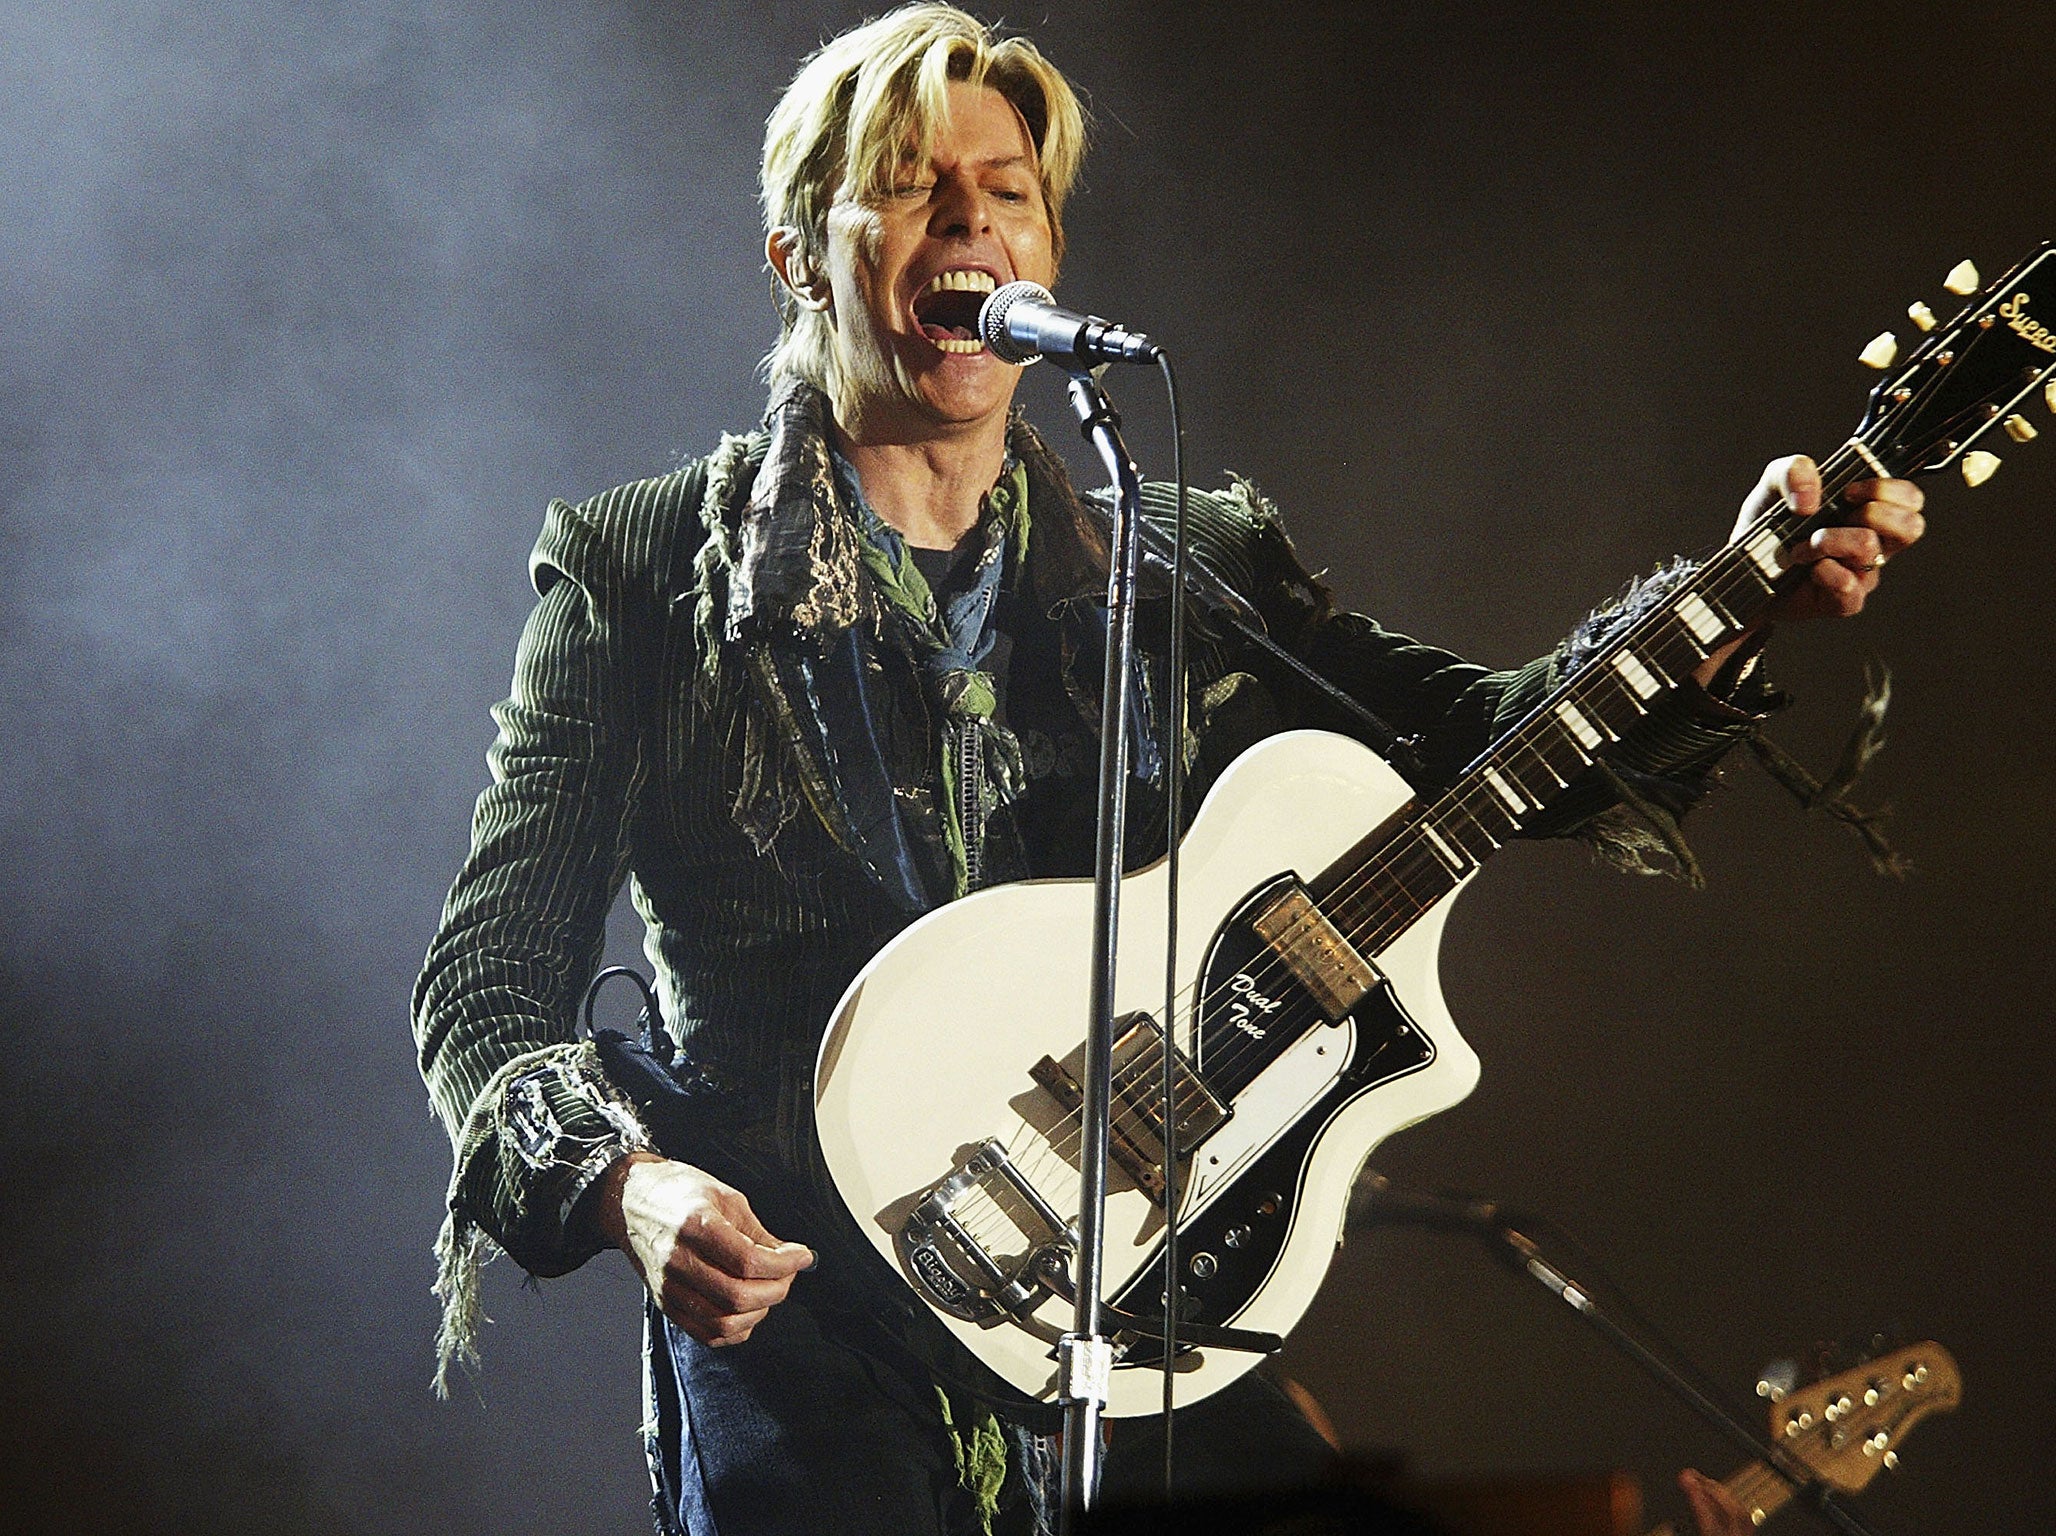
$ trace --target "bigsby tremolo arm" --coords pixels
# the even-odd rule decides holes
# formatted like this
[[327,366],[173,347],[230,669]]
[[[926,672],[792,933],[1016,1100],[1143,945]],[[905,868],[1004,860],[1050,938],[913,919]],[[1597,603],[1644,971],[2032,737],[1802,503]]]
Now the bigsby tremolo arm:
[[[964,1163],[924,1194],[898,1236],[900,1252],[925,1293],[942,1311],[974,1323],[1001,1315],[1026,1317],[1049,1295],[1072,1296],[1069,1266],[1079,1240],[1075,1225],[1064,1220],[1020,1171],[997,1140],[987,1138]],[[973,1193],[982,1193],[1000,1207],[1028,1241],[1028,1253],[1008,1264],[968,1229],[957,1210]]]

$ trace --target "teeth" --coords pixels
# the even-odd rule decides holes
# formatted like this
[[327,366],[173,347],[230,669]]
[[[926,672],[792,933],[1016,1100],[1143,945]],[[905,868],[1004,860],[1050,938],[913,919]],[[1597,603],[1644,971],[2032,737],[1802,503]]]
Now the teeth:
[[936,275],[924,289],[924,293],[954,290],[989,293],[995,290],[995,281],[991,275],[983,271],[971,269],[952,269]]
[[984,350],[983,343],[977,340],[949,338],[938,339],[934,344],[945,353],[964,355],[976,354]]

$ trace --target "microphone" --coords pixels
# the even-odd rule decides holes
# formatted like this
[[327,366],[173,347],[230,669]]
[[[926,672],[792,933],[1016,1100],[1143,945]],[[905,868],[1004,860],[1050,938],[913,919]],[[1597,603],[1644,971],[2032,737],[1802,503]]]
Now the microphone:
[[1162,350],[1145,335],[1124,329],[1107,320],[1059,308],[1048,289],[1031,281],[1019,280],[1002,285],[986,298],[980,310],[978,332],[987,350],[1003,361],[1024,366],[1045,355],[1066,368],[1087,368],[1109,362],[1155,363]]
[[1449,1231],[1469,1231],[1493,1235],[1505,1227],[1513,1214],[1491,1201],[1455,1199],[1400,1190],[1382,1175],[1367,1171],[1353,1189],[1347,1215],[1351,1226],[1402,1225]]

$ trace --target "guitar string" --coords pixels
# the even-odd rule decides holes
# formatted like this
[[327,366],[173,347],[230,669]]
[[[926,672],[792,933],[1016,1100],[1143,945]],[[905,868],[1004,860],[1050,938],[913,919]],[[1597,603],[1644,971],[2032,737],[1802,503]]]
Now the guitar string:
[[[1519,831],[1519,821],[1504,813],[1485,788],[1482,769],[1459,783],[1410,823],[1326,898],[1330,910],[1342,908],[1367,890],[1375,890],[1380,899],[1363,912],[1369,922],[1352,921],[1351,941],[1370,944],[1375,954],[1392,941],[1452,889],[1446,865],[1429,852],[1421,829],[1432,822],[1444,826],[1460,844],[1464,841],[1451,824],[1460,814],[1497,847],[1502,843],[1478,808],[1489,805],[1495,820],[1507,823],[1509,831]],[[1768,584],[1758,577],[1745,550],[1768,529],[1784,544],[1797,537],[1812,518],[1793,518],[1787,505],[1771,509],[1699,573],[1692,590],[1711,594],[1724,610],[1734,609],[1733,582],[1722,579],[1744,572],[1758,602],[1769,595]],[[1541,725],[1559,741],[1569,740],[1550,710],[1538,708],[1531,719],[1504,737],[1485,767],[1501,765],[1530,800],[1535,799],[1514,759],[1528,751],[1561,787],[1568,784],[1541,749],[1541,741],[1551,738],[1534,727]],[[1653,635],[1637,644],[1637,630],[1663,630],[1676,621],[1666,608],[1630,630],[1614,648],[1617,653],[1654,651],[1665,636]],[[1039,1138],[1060,1165],[1067,1166],[1080,1120],[1074,1111]],[[1121,1089],[1134,1087],[1132,1082],[1117,1083],[1112,1111],[1128,1130],[1147,1139],[1158,1135],[1150,1120],[1137,1112]],[[1231,1038],[1228,1049],[1215,1053],[1213,1075],[1221,1076],[1247,1060],[1258,1044]],[[1256,987],[1275,987],[1276,980],[1290,975],[1290,967],[1280,958],[1268,958],[1265,964],[1238,973]],[[1597,710],[1590,697],[1596,686],[1614,686],[1640,711],[1641,703],[1611,671],[1600,672],[1584,690],[1572,690],[1567,696]],[[1324,914],[1311,910],[1291,924],[1277,948],[1285,948],[1319,924]],[[1837,478],[1839,453],[1823,464],[1824,506],[1846,486],[1825,484]],[[1181,1116],[1204,1098],[1204,1087],[1195,1084],[1177,1100]],[[1287,1017],[1295,1025],[1294,1041],[1326,1020]],[[1414,888],[1414,877],[1440,887],[1424,901]],[[1203,1020],[1209,1006],[1222,1000],[1226,988],[1214,990],[1200,1005]],[[1019,1153],[1019,1135],[1035,1131],[1024,1122],[1017,1132],[1009,1155]],[[1591,754],[1580,749],[1578,771],[1591,761]],[[1193,986],[1181,995],[1189,1008]],[[1161,1058],[1133,1065],[1151,1066]],[[1777,526],[1790,521],[1789,530]]]
[[[1364,940],[1378,954],[1453,888],[1446,883],[1449,870],[1423,848],[1425,828],[1441,824],[1455,836],[1454,818],[1458,813],[1496,848],[1503,844],[1492,832],[1492,821],[1502,821],[1516,834],[1527,810],[1508,816],[1478,782],[1488,769],[1499,767],[1539,810],[1546,805],[1527,786],[1515,761],[1526,753],[1563,788],[1568,785],[1543,748],[1544,741],[1569,742],[1584,767],[1594,755],[1564,733],[1561,721],[1547,718],[1555,712],[1539,707],[1495,748],[1488,763],[1415,817],[1331,894],[1328,901],[1340,908],[1375,887],[1379,898],[1349,937]],[[1789,504],[1776,504],[1699,570],[1690,592],[1711,596],[1732,621],[1737,588],[1760,602],[1774,589],[1755,567],[1747,548],[1768,530],[1783,548],[1824,517],[1859,469],[1844,459],[1853,450],[1866,469],[1879,467],[1859,435],[1850,439],[1821,465],[1823,488],[1820,511],[1803,518],[1792,516]],[[1674,604],[1634,626],[1611,650],[1617,655],[1632,653],[1662,670],[1651,653],[1670,636],[1659,633],[1677,623]],[[1617,688],[1640,713],[1647,712],[1621,679],[1589,667],[1587,687],[1566,689],[1564,701],[1590,703],[1591,693],[1602,685]],[[1281,958],[1238,974],[1255,984],[1271,985],[1291,971]],[[1423,902],[1409,875],[1431,876],[1442,887]],[[1929,397],[1939,391],[1942,375],[1936,369],[1916,392]],[[1708,653],[1688,627],[1679,624],[1678,635],[1703,656]],[[1255,1044],[1227,1053],[1222,1068],[1247,1059]],[[1218,990],[1199,1003],[1203,1044],[1206,1011],[1221,999]],[[1177,1103],[1181,1111],[1203,1095],[1197,1087]],[[1311,912],[1293,925],[1304,930],[1320,920]],[[1477,813],[1480,805],[1492,808],[1491,821]],[[1475,868],[1486,855],[1470,855]],[[1054,1129],[1068,1132],[1069,1119]],[[1746,575],[1748,586],[1731,579]],[[1638,644],[1637,633],[1652,632]],[[1189,1008],[1191,987],[1183,993]]]
[[[1445,863],[1427,850],[1423,828],[1432,823],[1447,827],[1453,837],[1458,835],[1450,824],[1459,813],[1496,847],[1503,845],[1477,807],[1490,806],[1493,820],[1506,822],[1514,833],[1521,823],[1491,798],[1482,777],[1486,769],[1497,767],[1531,800],[1537,799],[1511,760],[1526,751],[1562,788],[1567,784],[1541,748],[1543,740],[1569,741],[1560,720],[1548,718],[1554,711],[1539,707],[1529,718],[1503,738],[1484,767],[1470,775],[1402,827],[1390,843],[1378,851],[1325,898],[1330,907],[1340,908],[1370,890],[1379,898],[1364,914],[1370,921],[1352,921],[1351,943],[1369,942],[1380,953],[1454,887],[1446,883],[1450,874]],[[1810,522],[1817,522],[1848,483],[1829,485],[1849,465],[1836,464],[1853,442],[1823,463],[1822,511],[1805,518],[1791,517],[1789,505],[1775,506],[1699,570],[1690,591],[1703,593],[1718,586],[1724,590],[1711,594],[1732,619],[1734,583],[1723,578],[1745,573],[1759,602],[1769,594],[1745,550],[1766,531],[1772,531],[1783,546],[1799,536]],[[1075,1110],[1040,1135],[1027,1121],[1020,1122],[1008,1148],[1010,1156],[1018,1156],[1023,1134],[1042,1144],[1050,1156],[1035,1161],[1070,1168],[1069,1155],[1076,1153],[1074,1138],[1083,1126]],[[1134,1074],[1163,1061],[1146,1055],[1124,1077],[1135,1081],[1117,1080],[1112,1111],[1129,1133],[1147,1141],[1160,1135],[1153,1116],[1143,1115],[1124,1093],[1142,1079]],[[1636,633],[1645,628],[1657,632],[1675,623],[1674,606],[1661,609],[1633,627],[1611,650],[1618,654],[1655,648],[1656,635],[1637,646]],[[1275,987],[1279,979],[1291,980],[1292,969],[1274,953],[1263,965],[1238,972],[1255,987]],[[1259,1042],[1231,1038],[1215,1057],[1214,1071],[1217,1076],[1244,1062],[1257,1050]],[[1294,920],[1277,947],[1284,947],[1333,916],[1315,909]],[[1181,1115],[1205,1100],[1205,1085],[1196,1082],[1176,1100]],[[1198,1003],[1203,1041],[1206,1013],[1230,994],[1225,983]],[[1412,874],[1430,876],[1445,886],[1423,901],[1413,888]],[[1314,1009],[1315,1016],[1294,1032],[1293,1041],[1326,1022]],[[1189,1017],[1197,981],[1179,994]],[[1626,690],[1626,684],[1616,676],[1601,676],[1593,682]],[[1582,760],[1577,772],[1593,758],[1580,744],[1574,749]],[[991,1207],[1018,1230],[1018,1226],[994,1200]],[[1789,519],[1793,525],[1788,531],[1776,527]],[[1640,700],[1629,694],[1630,701],[1640,710]],[[1472,855],[1474,868],[1484,856]],[[1590,703],[1590,686],[1582,696]],[[1738,623],[1730,634],[1747,626]]]
[[[1453,787],[1437,802],[1418,815],[1356,873],[1341,883],[1326,899],[1331,907],[1346,906],[1369,888],[1395,886],[1408,899],[1396,902],[1389,894],[1377,904],[1361,911],[1373,921],[1354,925],[1358,931],[1348,936],[1356,940],[1372,939],[1375,952],[1383,947],[1376,940],[1390,941],[1386,931],[1393,918],[1400,918],[1403,924],[1409,924],[1449,891],[1447,884],[1424,901],[1415,891],[1413,876],[1433,875],[1447,867],[1429,851],[1419,829],[1431,822],[1449,823],[1459,812],[1497,845],[1500,841],[1478,809],[1490,805],[1498,817],[1498,806],[1481,780],[1482,774],[1475,774]],[[1547,709],[1538,711],[1536,719],[1509,733],[1492,755],[1497,761],[1537,747],[1537,724],[1554,733],[1563,729]],[[1282,959],[1272,957],[1261,967],[1242,971],[1258,987],[1274,985],[1278,979],[1290,976],[1290,968]],[[1774,509],[1745,532],[1739,544],[1745,544],[1785,518],[1786,509]],[[1322,921],[1324,914],[1310,912],[1295,922],[1285,938],[1302,938]],[[1233,1041],[1241,1049],[1215,1056],[1213,1065],[1216,1071],[1235,1065],[1256,1047]],[[1597,683],[1625,690],[1626,685],[1609,670]],[[1705,569],[1716,579],[1731,572],[1720,569],[1723,563],[1718,556]],[[1218,990],[1201,1003],[1202,1012],[1222,1000]],[[1534,755],[1561,781],[1544,754],[1537,750]],[[1835,468],[1832,458],[1824,468],[1824,479],[1833,479]],[[1591,753],[1580,751],[1579,772],[1591,759]],[[1622,650],[1634,646],[1633,631],[1621,643]],[[1789,540],[1808,520],[1797,518]],[[1730,569],[1748,569],[1738,559],[1733,561]],[[1589,686],[1581,697],[1591,706]],[[1752,575],[1750,582],[1760,588],[1764,585]],[[1703,587],[1715,584],[1703,579],[1696,585]],[[1668,620],[1667,612],[1652,617]],[[1733,597],[1721,606],[1731,607]]]
[[[1379,955],[1450,891],[1470,872],[1452,870],[1426,847],[1428,829],[1443,826],[1459,842],[1452,819],[1458,812],[1493,845],[1484,855],[1466,852],[1474,870],[1503,843],[1474,807],[1490,806],[1493,821],[1506,821],[1510,833],[1519,833],[1526,810],[1510,816],[1483,791],[1486,770],[1500,768],[1540,811],[1546,806],[1528,788],[1515,761],[1526,752],[1562,789],[1568,785],[1543,748],[1544,741],[1568,742],[1581,762],[1574,774],[1594,761],[1594,752],[1566,733],[1546,701],[1492,749],[1486,762],[1403,825],[1388,844],[1376,850],[1325,899],[1339,910],[1371,890],[1378,896],[1363,920],[1352,921],[1351,943],[1363,942]],[[1806,518],[1790,517],[1790,505],[1774,506],[1697,572],[1687,594],[1709,597],[1732,621],[1736,616],[1734,598],[1738,589],[1759,604],[1775,590],[1754,566],[1747,548],[1769,530],[1783,549],[1827,516],[1827,511],[1856,477],[1851,465],[1837,462],[1851,449],[1861,456],[1867,469],[1879,467],[1858,434],[1822,464],[1822,509]],[[1071,1137],[1082,1128],[1075,1112],[1058,1121],[1045,1135],[1023,1119],[1010,1139],[1017,1157],[1024,1135],[1040,1148],[1039,1165],[1055,1164],[1060,1174],[1070,1172]],[[1650,664],[1657,646],[1671,638],[1665,631],[1680,618],[1673,603],[1634,625],[1609,650],[1615,655],[1632,654]],[[1587,667],[1582,690],[1574,683],[1563,691],[1559,702],[1587,703],[1602,684],[1619,688],[1638,713],[1647,712],[1619,676],[1589,675],[1598,669]],[[1183,1013],[1197,1020],[1196,1037],[1203,1044],[1208,1011],[1222,1000],[1225,986],[1194,1003],[1198,980],[1175,995]],[[1126,1116],[1126,1129],[1155,1135],[1122,1090],[1135,1086],[1117,1078],[1110,1116]],[[1236,973],[1269,987],[1292,971],[1278,952],[1261,967]],[[1255,1047],[1253,1043],[1223,1052],[1217,1072],[1247,1059]],[[1176,1016],[1164,1022],[1157,1049],[1176,1053]],[[1197,1083],[1188,1095],[1173,1098],[1178,1114],[1205,1098],[1204,1083]],[[972,1188],[1017,1233],[1020,1227],[979,1184]],[[1315,908],[1294,921],[1293,928],[1309,929],[1326,915]],[[1915,393],[1931,396],[1940,390],[1941,374],[1936,369]],[[1417,874],[1428,880],[1433,893],[1424,902],[1408,877]],[[1295,1032],[1286,1048],[1326,1021],[1317,1016]],[[1703,656],[1707,653],[1688,626],[1679,625],[1680,635]],[[1147,1052],[1130,1068],[1148,1068]],[[1721,637],[1746,629],[1746,620]],[[1280,940],[1305,936],[1288,931]],[[1646,630],[1649,637],[1638,642],[1637,634]],[[1849,478],[1831,485],[1846,470]],[[1228,1047],[1242,1044],[1231,1037]]]
[[[1373,920],[1345,937],[1367,940],[1377,954],[1454,887],[1446,885],[1423,903],[1394,859],[1409,858],[1407,869],[1431,873],[1441,882],[1445,865],[1422,847],[1424,828],[1434,823],[1448,827],[1458,812],[1494,845],[1485,855],[1470,855],[1474,869],[1503,844],[1476,808],[1483,804],[1515,834],[1528,811],[1508,816],[1480,782],[1486,769],[1499,768],[1534,802],[1512,759],[1526,752],[1562,787],[1568,786],[1541,746],[1547,740],[1569,742],[1584,767],[1595,758],[1565,733],[1553,710],[1540,706],[1493,749],[1488,761],[1406,825],[1327,898],[1340,907],[1373,885],[1396,886],[1407,899],[1395,902],[1385,891],[1371,913]],[[1747,549],[1767,531],[1785,548],[1814,524],[1821,525],[1844,490],[1864,471],[1880,467],[1858,433],[1821,462],[1822,494],[1819,510],[1805,517],[1794,516],[1788,503],[1776,503],[1701,568],[1687,592],[1713,598],[1732,620],[1738,589],[1760,604],[1775,589],[1760,573]],[[1703,657],[1708,653],[1671,605],[1653,612],[1608,649],[1617,655],[1631,652],[1653,664],[1650,652],[1668,636],[1657,633],[1676,624],[1678,634]],[[1585,691],[1568,688],[1561,702],[1590,702],[1591,691],[1607,685],[1619,690],[1640,714],[1648,711],[1613,670],[1587,666]],[[1934,369],[1913,393],[1917,399],[1939,393],[1944,375]],[[1268,964],[1252,978],[1270,984],[1289,968],[1281,960]],[[1220,999],[1211,995],[1200,1004],[1201,1015]],[[1723,640],[1747,627],[1745,622],[1735,624]],[[1637,632],[1653,632],[1638,644]],[[1399,919],[1389,935],[1385,925]]]

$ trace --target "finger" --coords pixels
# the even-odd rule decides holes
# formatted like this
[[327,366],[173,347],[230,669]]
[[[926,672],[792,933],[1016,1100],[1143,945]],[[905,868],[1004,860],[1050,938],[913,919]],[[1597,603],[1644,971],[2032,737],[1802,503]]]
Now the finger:
[[771,1279],[786,1277],[812,1266],[814,1254],[802,1244],[778,1241],[758,1222],[743,1198],[738,1194],[731,1208],[762,1236],[753,1235],[722,1211],[709,1211],[687,1231],[681,1231],[681,1239],[689,1238],[692,1250],[720,1270],[738,1278]]
[[[759,1246],[776,1250],[796,1248],[805,1249],[803,1245],[780,1239],[770,1232],[759,1219],[745,1196],[738,1191],[725,1190],[722,1201],[723,1209],[738,1230]],[[808,1250],[808,1258],[800,1267],[810,1268],[814,1257]]]
[[668,1320],[701,1343],[716,1347],[742,1342],[768,1314],[768,1308],[739,1313],[721,1312],[696,1293],[682,1288],[674,1292],[669,1290],[660,1300],[661,1309]]
[[1739,538],[1774,508],[1784,507],[1808,518],[1819,508],[1821,487],[1819,473],[1813,461],[1803,456],[1791,456],[1768,464],[1754,489],[1744,501],[1730,535],[1731,540]]
[[739,1319],[734,1327],[718,1336],[705,1341],[713,1348],[722,1348],[746,1342],[751,1336],[757,1323],[761,1321],[765,1314],[759,1313],[751,1316],[745,1324]]
[[1926,520],[1919,510],[1889,503],[1877,502],[1864,505],[1857,521],[1877,533],[1883,546],[1883,554],[1888,558],[1915,543],[1925,534]]
[[1693,1511],[1695,1522],[1703,1536],[1726,1536],[1730,1533],[1747,1529],[1748,1514],[1724,1486],[1696,1470],[1688,1468],[1680,1473],[1679,1483]]
[[1919,511],[1924,508],[1924,493],[1915,481],[1893,478],[1877,478],[1852,482],[1842,493],[1843,499],[1851,504],[1878,503]]
[[1784,558],[1788,565],[1829,561],[1839,563],[1852,570],[1873,570],[1884,552],[1883,540],[1876,530],[1866,526],[1833,525],[1817,529],[1805,539],[1785,549]]
[[711,1278],[712,1272],[683,1265],[665,1275],[657,1295],[661,1306],[706,1326],[718,1328],[731,1318],[760,1316],[785,1298],[782,1291],[765,1292],[755,1289],[734,1290],[730,1287],[762,1288],[767,1282],[740,1282],[729,1277]]
[[733,1314],[767,1308],[785,1299],[791,1284],[791,1275],[769,1278],[740,1277],[726,1271],[681,1244],[666,1268],[665,1285],[680,1285],[704,1297],[720,1312]]
[[1826,559],[1815,562],[1808,570],[1808,585],[1812,592],[1814,612],[1835,616],[1848,617],[1860,612],[1870,591],[1874,590],[1879,579],[1875,569],[1855,570],[1838,560]]

